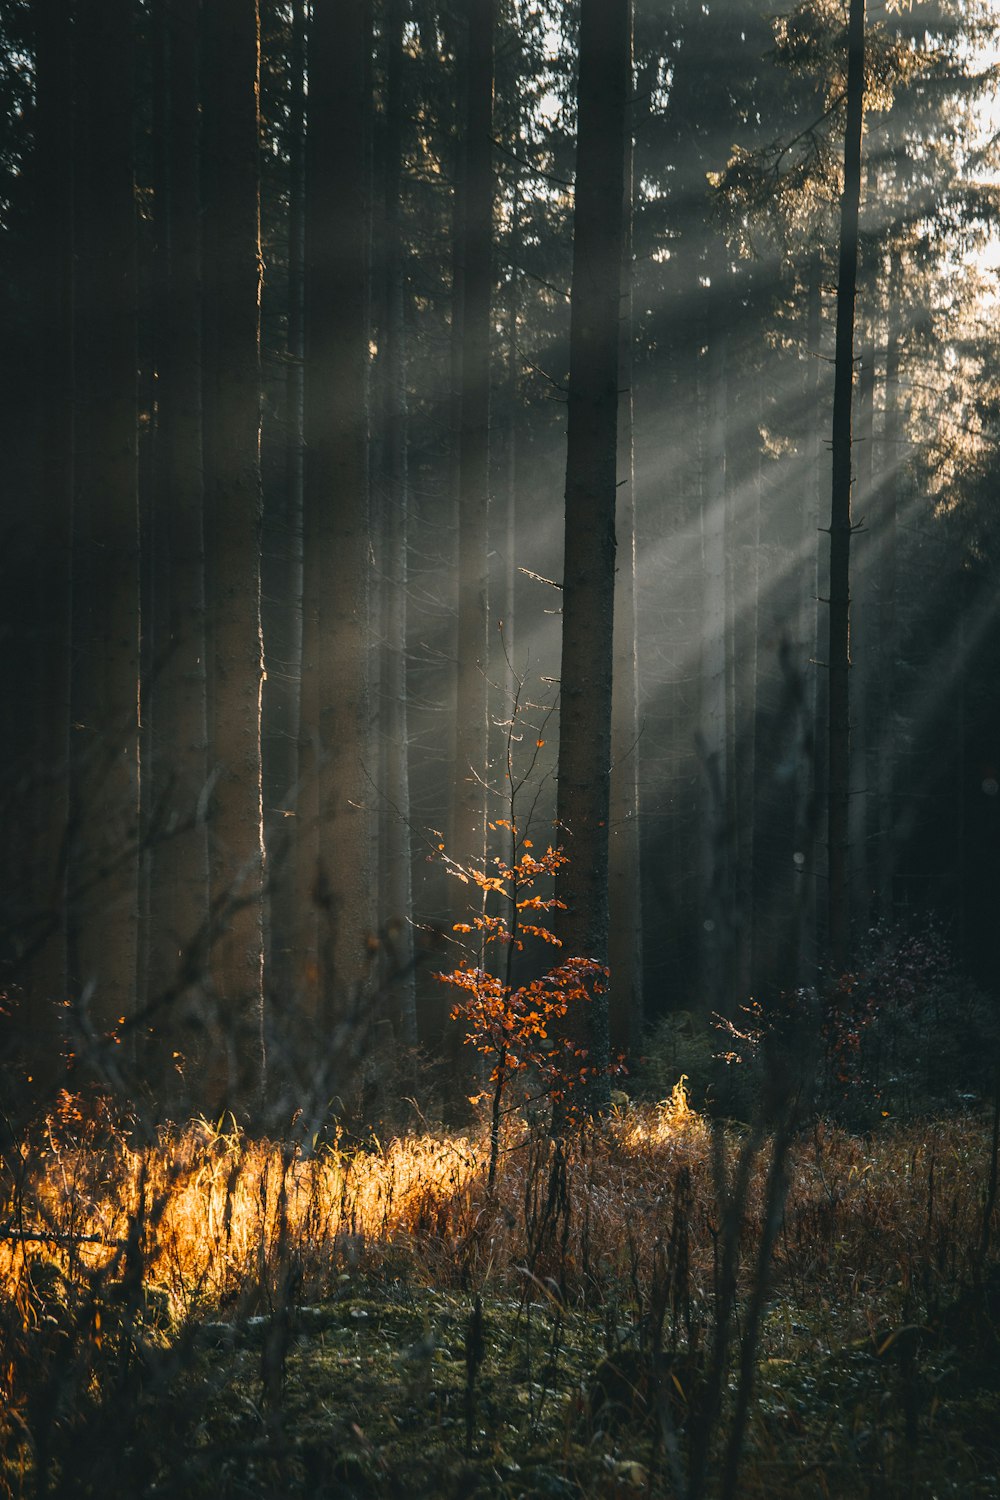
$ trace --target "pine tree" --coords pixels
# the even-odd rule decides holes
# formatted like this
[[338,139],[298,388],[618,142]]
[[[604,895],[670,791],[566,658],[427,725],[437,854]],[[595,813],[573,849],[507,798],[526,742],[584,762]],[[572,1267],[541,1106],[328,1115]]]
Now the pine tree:
[[[568,862],[557,881],[557,895],[565,906],[557,928],[566,954],[606,963],[608,947],[608,828],[610,785],[619,350],[625,148],[630,71],[629,0],[583,0],[580,20],[577,165],[575,194],[567,448],[557,821]],[[608,1021],[606,1001],[600,996],[572,1023],[597,1073],[589,1100],[597,1108],[607,1099]]]
[[260,377],[259,18],[257,0],[215,0],[203,10],[206,30],[205,65],[213,81],[203,100],[205,138],[204,217],[205,296],[204,401],[205,517],[209,755],[212,790],[210,834],[210,887],[213,917],[211,968],[217,1011],[209,1085],[209,1108],[230,1107],[245,1116],[260,1107],[264,1085],[262,958],[262,904],[263,874],[260,725],[262,654],[260,619]]
[[305,471],[303,528],[303,620],[299,798],[297,810],[297,882],[301,927],[299,954],[304,1020],[334,1048],[334,1028],[348,1013],[362,976],[372,921],[370,826],[371,786],[366,767],[369,727],[368,676],[369,588],[368,407],[368,106],[370,79],[370,17],[365,0],[352,0],[342,7],[316,6],[310,28],[305,221]]

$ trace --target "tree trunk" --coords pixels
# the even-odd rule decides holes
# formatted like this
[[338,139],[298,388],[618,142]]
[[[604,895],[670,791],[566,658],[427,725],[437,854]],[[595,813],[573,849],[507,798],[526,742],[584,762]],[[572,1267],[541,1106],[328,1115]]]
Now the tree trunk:
[[[149,800],[153,818],[150,881],[150,1000],[203,988],[208,957],[208,844],[203,809],[208,771],[205,687],[204,495],[202,452],[202,349],[199,53],[200,0],[164,0],[162,44],[166,62],[163,202],[156,202],[157,237],[167,249],[165,283],[158,308],[156,490],[165,559],[157,572],[168,593],[159,615],[166,637],[158,642],[153,679],[152,792]],[[165,1048],[180,1045],[169,1016],[154,1018]],[[188,1058],[188,1080],[196,1093],[204,1058]]]
[[819,838],[819,794],[824,733],[820,719],[821,697],[818,691],[817,664],[820,657],[818,600],[820,595],[818,533],[820,518],[822,439],[820,408],[820,344],[822,313],[822,261],[818,251],[809,258],[806,293],[806,387],[803,484],[799,618],[799,659],[803,680],[804,742],[811,753],[801,757],[796,772],[795,902],[796,948],[794,967],[796,985],[815,982],[819,949],[817,927],[818,910],[817,889]]
[[383,254],[384,308],[382,337],[383,527],[383,602],[382,729],[384,750],[383,825],[381,841],[381,909],[389,960],[383,975],[389,994],[389,1011],[396,1040],[408,1049],[416,1045],[416,1025],[410,829],[407,656],[408,520],[409,503],[406,362],[406,301],[402,228],[403,106],[402,83],[404,12],[403,0],[387,0],[385,19],[385,101]]
[[257,0],[213,0],[206,8],[206,71],[213,81],[204,101],[206,169],[205,214],[206,330],[204,400],[209,757],[213,780],[210,832],[210,885],[214,922],[211,968],[219,1019],[209,1085],[209,1108],[229,1107],[244,1116],[260,1108],[264,1087],[262,959],[262,844],[260,702],[263,670],[260,619],[260,370],[259,317],[261,278],[258,140],[259,122],[259,21]]
[[[734,916],[731,1001],[741,1001],[755,990],[761,936],[757,905],[756,859],[758,847],[758,709],[761,503],[764,480],[762,456],[758,442],[753,478],[745,500],[731,490],[726,503],[731,535],[727,568],[727,622],[733,688],[731,713],[732,821],[731,853],[735,865],[731,882]],[[758,433],[764,422],[762,381],[755,395],[755,417]]]
[[[625,141],[630,75],[629,0],[583,0],[580,21],[577,154],[571,316],[557,816],[561,840],[569,860],[557,883],[558,898],[565,903],[558,926],[563,958],[581,957],[607,962],[609,917],[608,842],[611,741],[620,298],[624,237],[623,217]],[[586,1048],[592,1068],[606,1069],[609,1052],[607,1003],[602,995],[569,1018],[569,1037]],[[599,1071],[589,1090],[589,1105],[600,1109],[609,1097],[608,1078]]]
[[841,206],[832,441],[832,489],[830,531],[828,750],[828,959],[835,973],[846,969],[850,955],[850,906],[848,852],[850,785],[850,554],[852,530],[851,481],[853,354],[864,95],[864,0],[851,0],[848,35],[847,115],[845,131],[844,182]]
[[337,1068],[337,1027],[348,1015],[363,978],[367,940],[372,930],[370,819],[370,785],[367,778],[369,541],[368,528],[368,247],[367,98],[370,16],[366,0],[352,0],[341,7],[316,6],[310,29],[305,240],[305,462],[303,528],[303,624],[298,823],[298,890],[303,934],[299,944],[300,992],[313,1049],[318,1031],[330,1053],[324,1065]]
[[[41,1028],[53,1021],[53,1005],[66,994],[67,970],[66,943],[65,842],[68,820],[67,777],[70,737],[70,624],[74,465],[73,227],[73,68],[70,0],[45,0],[35,8],[36,44],[35,77],[36,94],[32,240],[36,271],[34,322],[37,363],[35,438],[37,486],[31,554],[34,560],[26,606],[32,632],[31,677],[35,709],[30,723],[34,737],[26,788],[30,801],[30,847],[26,852],[27,886],[14,894],[21,900],[28,894],[25,924],[16,923],[18,939],[27,944],[24,981]],[[38,1055],[56,1065],[56,1049],[46,1028]],[[16,784],[23,785],[23,765]]]
[[[727,573],[727,336],[720,316],[713,309],[706,334],[704,475],[701,521],[702,564],[704,581],[703,630],[701,649],[702,704],[699,746],[705,779],[708,816],[704,819],[701,868],[702,897],[701,968],[704,991],[711,1010],[728,1014],[729,960],[732,956],[734,911],[731,809],[733,804],[730,669],[729,591]],[[718,299],[721,271],[712,277],[711,297]]]
[[135,1008],[138,877],[138,792],[139,592],[138,588],[136,239],[133,146],[134,12],[131,0],[108,0],[78,15],[77,222],[77,368],[78,458],[74,546],[70,913],[70,971],[72,987],[98,1033],[108,1032]]
[[288,113],[286,131],[288,166],[288,236],[286,368],[284,399],[285,435],[284,486],[271,500],[269,593],[271,597],[265,635],[267,674],[262,703],[262,754],[264,770],[264,826],[267,872],[266,986],[268,995],[286,999],[295,991],[297,962],[298,906],[295,874],[295,852],[302,610],[302,561],[304,350],[304,265],[306,0],[294,0],[291,10]]
[[884,449],[883,470],[879,490],[878,545],[879,633],[878,738],[876,882],[878,912],[882,921],[891,921],[894,913],[895,817],[894,781],[896,758],[895,727],[896,669],[899,647],[896,601],[897,571],[897,518],[901,488],[903,427],[900,397],[902,277],[899,262],[894,262],[890,275],[888,293],[888,319],[883,440]]
[[[610,800],[609,817],[609,894],[610,1040],[613,1051],[637,1052],[641,1041],[643,1017],[642,978],[642,889],[640,868],[638,748],[639,736],[637,665],[636,537],[633,408],[633,255],[632,234],[634,178],[633,123],[630,112],[626,125],[623,213],[623,245],[619,351],[618,480],[615,521],[619,566],[616,580],[614,606]],[[630,86],[632,74],[632,14],[629,18]]]
[[866,326],[858,361],[853,429],[854,489],[852,500],[856,538],[852,545],[851,662],[850,698],[851,702],[851,789],[848,824],[850,901],[852,931],[864,931],[871,914],[871,864],[869,856],[869,820],[874,782],[870,780],[874,746],[870,731],[870,719],[873,708],[872,686],[877,659],[875,551],[873,473],[874,402],[876,384],[874,336]]
[[493,109],[493,49],[496,0],[470,0],[465,50],[466,105],[463,123],[463,176],[457,259],[460,263],[461,397],[458,442],[459,554],[458,643],[454,807],[451,857],[464,867],[483,870],[486,853],[486,788],[488,745],[488,547],[490,380],[490,343],[492,288],[492,243],[494,188],[492,125]]

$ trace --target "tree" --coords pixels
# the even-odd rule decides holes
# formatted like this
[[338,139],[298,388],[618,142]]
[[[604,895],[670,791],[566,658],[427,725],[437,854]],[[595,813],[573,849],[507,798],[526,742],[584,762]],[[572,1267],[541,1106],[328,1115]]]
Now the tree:
[[387,0],[384,33],[385,102],[383,139],[382,294],[383,321],[380,340],[382,464],[381,468],[382,614],[383,661],[381,675],[382,771],[381,912],[388,926],[390,968],[386,976],[392,998],[391,1013],[396,1039],[412,1048],[416,1040],[410,825],[407,654],[408,524],[409,507],[406,356],[406,298],[402,209],[404,100],[403,95],[404,7],[401,0]]
[[[156,232],[166,266],[156,310],[156,506],[160,531],[158,580],[166,597],[157,610],[163,638],[156,640],[152,681],[152,756],[144,778],[151,790],[146,803],[150,814],[149,997],[154,1006],[160,996],[204,979],[209,906],[207,832],[202,810],[208,778],[205,653],[204,475],[202,445],[202,322],[199,53],[201,0],[163,0],[158,12],[165,104],[160,152],[164,167],[154,208]],[[155,1023],[172,1049],[179,1039],[170,1035],[170,1016],[156,1015]],[[205,1063],[188,1058],[188,1077]]]
[[863,0],[851,0],[847,40],[848,58],[843,190],[841,200],[832,447],[833,468],[830,531],[828,670],[828,956],[835,970],[843,971],[848,965],[850,938],[850,906],[848,864],[850,785],[850,553],[853,528],[851,495],[853,370],[864,91],[865,18]]
[[[610,996],[609,1028],[612,1047],[622,1050],[637,1050],[642,1030],[643,1004],[642,961],[642,890],[639,827],[639,736],[637,651],[636,545],[633,371],[633,266],[634,128],[631,108],[626,127],[623,211],[624,222],[619,346],[618,485],[616,504],[617,573],[614,606],[611,740],[612,761],[609,798],[609,969],[617,977]],[[630,14],[630,81],[632,73],[632,18]]]
[[245,1115],[260,1106],[264,1084],[262,957],[263,871],[260,724],[262,657],[260,614],[260,368],[259,25],[258,0],[215,0],[204,8],[206,63],[213,81],[203,100],[205,138],[204,223],[205,288],[204,411],[206,591],[207,604],[209,764],[213,780],[210,831],[210,885],[213,919],[211,970],[218,1010],[208,1107],[230,1107]]
[[344,1016],[361,977],[372,921],[368,749],[369,513],[368,478],[368,95],[370,79],[370,14],[365,0],[350,0],[343,7],[316,6],[310,28],[305,221],[305,464],[303,524],[303,620],[297,856],[300,933],[298,942],[304,1017],[333,1048],[335,1023]]
[[35,448],[39,457],[32,509],[35,531],[30,548],[34,563],[28,575],[33,596],[26,604],[35,646],[31,658],[34,742],[31,747],[32,774],[36,782],[31,799],[31,858],[24,861],[33,878],[23,883],[37,912],[24,936],[38,944],[27,963],[30,988],[46,1003],[65,995],[67,974],[64,842],[68,820],[67,781],[70,723],[70,650],[74,465],[73,250],[73,50],[70,0],[47,0],[35,8],[35,138],[31,167],[33,226],[31,241],[36,273],[33,304],[35,367]]
[[488,522],[490,470],[490,397],[493,207],[494,199],[493,139],[494,37],[496,0],[470,0],[463,48],[465,104],[461,130],[461,187],[459,192],[456,256],[458,298],[455,309],[460,337],[458,456],[458,652],[452,848],[460,866],[482,869],[486,855],[486,800],[488,737]]
[[134,154],[134,8],[131,0],[110,0],[77,16],[76,34],[76,364],[77,430],[73,576],[73,651],[69,898],[69,965],[72,989],[98,1033],[106,1033],[134,1012],[137,973],[139,608],[137,468],[137,310]]
[[[583,0],[580,17],[577,147],[569,377],[557,820],[568,861],[560,873],[556,889],[564,908],[557,928],[565,952],[605,964],[608,950],[608,829],[610,786],[620,301],[624,238],[623,206],[627,115],[630,78],[629,0]],[[607,1003],[602,997],[587,1009],[585,1044],[597,1073],[589,1091],[596,1108],[607,1098],[609,1049]]]
[[[262,531],[262,612],[266,674],[261,708],[264,791],[264,824],[267,876],[265,976],[268,995],[292,996],[296,982],[296,945],[299,922],[294,853],[298,760],[302,603],[302,519],[304,468],[303,424],[304,384],[304,235],[307,0],[292,0],[285,53],[277,52],[285,67],[270,105],[275,116],[272,167],[270,232],[273,244],[264,252],[273,272],[266,282],[261,333],[274,329],[272,347],[263,351],[270,365],[280,420],[271,425],[271,455],[261,452],[264,471],[264,517]],[[271,24],[280,27],[283,11],[273,8]],[[285,278],[279,267],[287,260]]]

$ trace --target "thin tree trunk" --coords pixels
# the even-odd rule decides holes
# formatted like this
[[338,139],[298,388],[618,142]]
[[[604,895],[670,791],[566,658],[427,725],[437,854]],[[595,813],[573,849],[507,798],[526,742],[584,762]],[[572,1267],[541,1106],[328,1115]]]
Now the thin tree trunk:
[[844,182],[841,207],[832,442],[832,487],[830,535],[828,750],[828,959],[836,973],[846,969],[850,955],[850,904],[848,856],[850,781],[850,554],[852,530],[851,480],[853,356],[864,95],[864,0],[851,0],[848,35],[847,115],[845,131]]
[[[704,479],[701,524],[702,565],[704,578],[703,633],[701,654],[702,706],[699,746],[706,781],[708,816],[703,822],[701,968],[706,997],[711,1010],[727,1013],[728,960],[732,952],[733,921],[731,827],[732,788],[730,663],[728,647],[730,642],[727,577],[727,336],[720,317],[713,311],[707,333]],[[718,299],[720,277],[714,276],[710,296]]]
[[[493,561],[489,588],[498,632],[502,632],[502,649],[498,654],[497,671],[491,671],[494,752],[505,758],[509,717],[517,694],[515,595],[516,563],[519,423],[520,419],[520,374],[521,264],[523,256],[523,193],[522,168],[518,158],[523,113],[519,97],[507,102],[510,113],[504,133],[513,158],[508,165],[509,228],[505,256],[507,268],[503,371],[499,416],[492,423],[500,458],[495,467],[502,484],[502,503],[491,508],[491,535],[490,554]],[[520,24],[516,5],[513,16],[515,25]]]
[[822,261],[818,251],[810,257],[807,280],[806,337],[806,465],[804,473],[801,540],[802,559],[799,628],[799,657],[804,689],[803,713],[806,726],[806,743],[812,753],[801,758],[796,771],[795,912],[797,933],[795,967],[795,984],[809,984],[816,979],[818,945],[817,857],[820,772],[820,754],[824,741],[819,715],[821,701],[817,680],[819,650],[819,551],[817,543],[820,514],[820,476],[822,445],[820,413],[820,344],[822,309]]
[[284,491],[274,498],[272,581],[270,631],[266,635],[268,669],[262,706],[265,783],[265,845],[267,861],[267,906],[266,981],[268,994],[284,1000],[294,992],[298,919],[295,869],[296,801],[297,797],[302,606],[302,563],[304,343],[305,68],[306,0],[294,0],[291,10],[290,80],[286,134],[288,162],[288,241]]
[[876,879],[879,918],[891,921],[894,910],[893,888],[895,859],[894,836],[894,806],[896,666],[899,646],[896,601],[897,569],[897,519],[901,486],[903,425],[900,399],[902,274],[898,261],[893,264],[889,282],[884,421],[884,471],[879,489],[880,511],[878,533],[879,634],[879,696]]
[[390,1013],[396,1041],[411,1049],[416,1044],[416,1025],[410,828],[407,657],[408,519],[409,502],[406,361],[406,301],[402,231],[403,103],[402,86],[404,7],[401,0],[387,0],[385,21],[384,250],[384,312],[382,362],[384,518],[382,716],[384,752],[384,818],[381,842],[382,911],[390,957],[385,979],[389,987]]
[[[565,906],[558,921],[563,955],[607,962],[609,913],[608,869],[614,597],[616,546],[615,531],[621,272],[625,240],[623,218],[625,144],[630,76],[629,0],[583,0],[580,21],[577,154],[571,318],[557,819],[568,862],[557,881],[557,894]],[[607,1102],[609,1041],[606,997],[600,996],[569,1018],[569,1035],[588,1050],[589,1065],[599,1070],[589,1089],[589,1104],[598,1109]]]
[[205,252],[206,267],[205,452],[209,761],[214,780],[210,829],[210,890],[215,920],[211,964],[219,1021],[209,1085],[210,1108],[228,1107],[245,1116],[261,1107],[264,1085],[262,888],[263,884],[260,712],[263,671],[260,617],[260,306],[261,272],[259,184],[259,20],[257,0],[214,0],[204,11],[207,36],[206,65],[214,83],[204,99],[206,141]]
[[367,940],[372,930],[370,788],[367,774],[369,545],[368,454],[368,172],[366,125],[370,15],[366,0],[352,0],[342,7],[316,6],[310,29],[305,244],[305,476],[303,520],[303,625],[298,824],[298,888],[303,935],[299,952],[304,1020],[337,1047],[333,1031],[348,1013],[363,976]]
[[470,0],[465,52],[466,106],[463,127],[463,178],[458,255],[460,264],[461,398],[458,443],[459,545],[458,645],[453,840],[451,855],[462,866],[483,870],[486,853],[486,787],[488,744],[488,548],[491,303],[492,299],[492,226],[494,191],[493,148],[493,49],[496,0]]
[[[65,995],[67,978],[65,864],[70,716],[70,644],[74,462],[73,349],[73,68],[70,0],[43,0],[36,8],[34,203],[33,251],[36,269],[34,323],[38,364],[37,373],[36,451],[39,456],[32,553],[46,559],[45,569],[32,572],[29,606],[35,652],[32,670],[35,700],[31,795],[30,906],[25,937],[30,945],[25,982],[43,1029],[53,1021],[53,1005]],[[38,1055],[56,1065],[55,1048],[43,1039]]]
[[[639,827],[637,629],[635,483],[633,408],[633,214],[634,168],[633,125],[630,109],[626,130],[623,211],[624,219],[619,353],[618,478],[615,525],[619,566],[615,585],[613,655],[610,806],[609,811],[609,891],[610,1043],[615,1051],[636,1052],[641,1041],[643,1017],[642,976],[642,894]],[[633,17],[629,16],[630,84]]]
[[[150,996],[154,1001],[166,992],[201,988],[205,978],[209,890],[207,833],[203,812],[208,771],[205,684],[204,479],[202,459],[202,350],[199,55],[200,0],[163,0],[166,90],[164,202],[156,204],[158,231],[167,251],[165,286],[159,308],[157,376],[157,492],[165,560],[157,575],[167,587],[167,599],[159,615],[164,627],[151,686],[154,703],[152,768],[154,828],[150,878]],[[204,1058],[188,1060],[188,1082],[196,1089]],[[168,1025],[164,1041],[176,1046],[178,1037]]]
[[873,450],[875,385],[876,381],[874,337],[866,327],[857,369],[853,446],[854,456],[854,489],[852,503],[857,539],[852,545],[851,662],[851,789],[848,824],[851,920],[853,930],[862,931],[871,914],[871,872],[868,842],[871,803],[869,775],[873,762],[869,719],[873,708],[872,685],[877,664],[878,642],[875,626],[876,588],[874,553],[877,543],[873,531]]
[[135,1008],[138,878],[138,795],[139,591],[138,587],[136,242],[133,151],[134,12],[131,0],[108,0],[78,16],[77,221],[77,372],[78,455],[74,550],[74,644],[73,648],[70,915],[70,969],[73,992],[87,1004],[89,1018],[98,1033],[108,1032]]
[[[739,497],[729,494],[727,507],[731,534],[727,571],[729,652],[731,657],[732,692],[730,760],[733,780],[731,849],[735,865],[731,884],[734,907],[734,920],[731,1000],[740,1000],[754,992],[761,940],[755,876],[758,810],[758,673],[759,655],[761,498],[764,482],[762,454],[758,443],[753,478],[743,514],[739,513]],[[763,382],[759,382],[756,394],[756,420],[758,432],[763,424]]]

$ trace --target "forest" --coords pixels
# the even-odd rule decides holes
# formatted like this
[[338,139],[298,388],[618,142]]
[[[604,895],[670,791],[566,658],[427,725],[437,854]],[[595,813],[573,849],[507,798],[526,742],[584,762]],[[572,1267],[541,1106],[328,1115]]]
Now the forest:
[[1000,362],[1000,11],[987,0],[0,0],[0,702],[0,1468],[0,1497],[390,1497],[987,1500],[1000,1494],[1000,694]]

